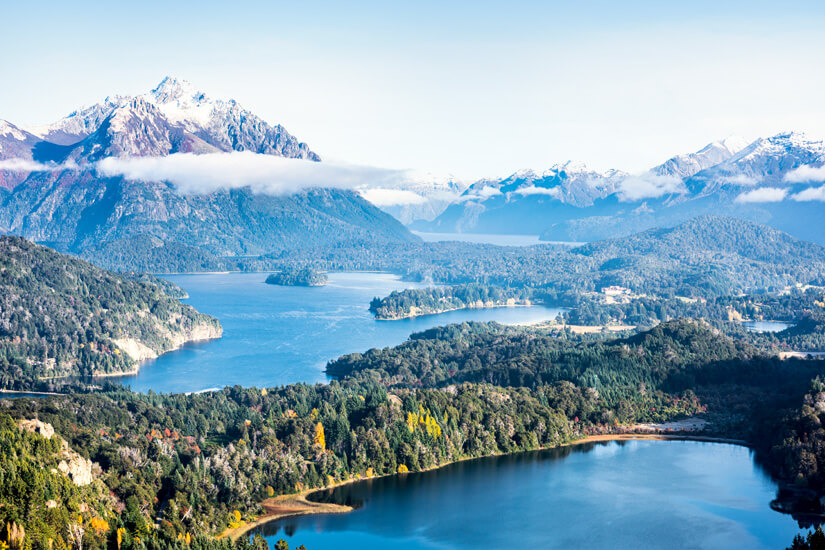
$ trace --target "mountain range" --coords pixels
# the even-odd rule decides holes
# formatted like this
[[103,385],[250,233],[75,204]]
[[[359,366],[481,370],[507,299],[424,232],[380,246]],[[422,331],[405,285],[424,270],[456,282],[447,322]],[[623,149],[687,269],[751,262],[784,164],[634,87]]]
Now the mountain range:
[[269,124],[232,100],[213,100],[187,82],[168,77],[144,95],[110,97],[97,104],[77,110],[51,125],[26,129],[0,120],[0,233],[17,234],[62,250],[92,257],[103,257],[141,247],[159,256],[173,256],[184,249],[208,262],[209,257],[255,255],[290,249],[308,244],[332,247],[347,243],[398,242],[418,240],[403,225],[353,191],[319,187],[292,193],[276,194],[256,193],[249,187],[229,188],[200,193],[185,193],[169,182],[113,175],[98,169],[98,163],[111,159],[160,158],[179,153],[198,154],[240,152],[320,162],[320,157],[281,126]]
[[522,170],[502,179],[485,179],[474,183],[432,221],[414,221],[410,227],[424,231],[477,233],[540,234],[544,240],[589,241],[629,234],[654,227],[671,226],[698,215],[723,214],[768,224],[803,239],[825,243],[825,217],[822,213],[825,196],[825,143],[796,132],[784,132],[768,138],[761,138],[749,143],[741,138],[731,138],[711,143],[694,153],[675,156],[641,174],[632,174],[618,170],[598,171],[571,162],[555,165],[544,171]]

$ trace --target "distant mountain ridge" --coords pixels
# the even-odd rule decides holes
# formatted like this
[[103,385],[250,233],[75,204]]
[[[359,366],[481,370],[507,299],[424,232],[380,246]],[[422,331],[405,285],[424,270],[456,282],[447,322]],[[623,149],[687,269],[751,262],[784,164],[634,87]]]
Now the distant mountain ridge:
[[168,77],[149,93],[134,97],[116,96],[75,112],[53,124],[28,131],[0,120],[0,166],[0,195],[0,233],[15,234],[100,261],[109,267],[122,267],[106,258],[122,257],[125,251],[136,246],[152,251],[156,258],[166,258],[156,269],[167,270],[170,257],[184,252],[200,265],[210,265],[210,258],[274,253],[307,245],[333,247],[348,243],[403,242],[418,240],[402,224],[352,191],[318,187],[296,193],[277,196],[252,192],[251,188],[229,189],[200,194],[179,193],[173,184],[162,181],[135,181],[119,176],[108,176],[98,171],[95,164],[109,158],[163,157],[177,153],[205,154],[241,151],[318,162],[321,158],[279,125],[270,125],[232,100],[213,100],[187,82]]
[[600,172],[570,163],[555,166],[545,171],[522,170],[500,180],[482,180],[473,184],[435,220],[414,222],[411,227],[424,231],[490,233],[539,234],[546,240],[589,241],[629,234],[658,226],[671,226],[698,215],[725,214],[771,225],[804,239],[825,242],[825,218],[822,214],[825,192],[802,191],[819,189],[825,181],[825,175],[806,182],[793,177],[794,171],[802,167],[817,168],[825,165],[825,144],[797,132],[785,132],[751,142],[735,137],[710,143],[694,153],[675,156],[642,174],[630,174],[617,170]]
[[271,125],[241,106],[234,100],[214,100],[188,82],[167,76],[149,93],[137,96],[120,96],[108,97],[102,102],[79,110],[52,124],[28,130],[43,140],[65,146],[78,144],[99,132],[107,120],[112,133],[124,140],[129,137],[142,137],[134,143],[106,152],[106,156],[128,154],[139,156],[177,152],[208,152],[249,151],[257,153],[319,161],[320,157],[279,125]]

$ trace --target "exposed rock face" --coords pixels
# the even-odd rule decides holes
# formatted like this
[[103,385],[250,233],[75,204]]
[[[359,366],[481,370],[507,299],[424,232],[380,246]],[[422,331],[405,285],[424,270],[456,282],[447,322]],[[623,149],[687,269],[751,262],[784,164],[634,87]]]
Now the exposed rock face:
[[90,485],[94,481],[93,468],[93,464],[91,460],[84,458],[68,448],[64,451],[68,458],[61,461],[58,466],[59,471],[70,478],[75,485],[80,486]]
[[[96,163],[117,158],[160,157],[178,153],[198,154],[243,151],[319,162],[321,158],[279,125],[271,125],[231,100],[213,100],[184,81],[166,77],[152,92],[134,97],[117,96],[75,112],[52,125],[27,131],[0,120],[0,161],[14,159],[14,165],[0,172],[0,233],[17,234],[65,252],[78,253],[110,268],[147,271],[213,270],[222,257],[258,255],[308,246],[328,247],[353,242],[417,241],[402,224],[352,191],[322,188],[286,195],[254,194],[250,188],[184,193],[166,181],[137,181],[118,176],[111,177]],[[134,254],[135,247],[149,248],[149,254]]]
[[21,428],[32,433],[36,433],[48,439],[51,439],[55,432],[51,424],[45,423],[37,419],[33,419],[29,420],[20,420],[19,425]]
[[126,338],[114,339],[113,342],[125,353],[138,362],[154,359],[164,353],[178,349],[187,343],[214,339],[222,337],[222,327],[214,323],[202,323],[186,329],[173,331],[163,326],[158,327],[160,334],[166,339],[166,343],[158,349],[154,349],[134,338]]
[[167,76],[158,86],[149,93],[137,96],[114,96],[90,107],[83,108],[50,125],[30,130],[43,140],[62,147],[43,147],[39,159],[58,160],[65,158],[91,161],[107,156],[159,156],[177,152],[204,153],[208,152],[249,151],[263,154],[319,161],[320,157],[293,136],[282,125],[271,125],[241,106],[235,100],[216,100],[197,90],[188,82]]
[[[90,460],[83,457],[70,448],[66,442],[58,435],[56,436],[52,425],[41,421],[37,419],[21,420],[18,423],[21,428],[30,432],[38,434],[48,439],[56,437],[60,440],[62,448],[60,452],[60,461],[58,465],[57,470],[70,478],[75,485],[84,486],[93,483],[95,476],[95,472],[99,471],[99,466]],[[47,503],[47,507],[56,507],[56,502],[53,506]]]

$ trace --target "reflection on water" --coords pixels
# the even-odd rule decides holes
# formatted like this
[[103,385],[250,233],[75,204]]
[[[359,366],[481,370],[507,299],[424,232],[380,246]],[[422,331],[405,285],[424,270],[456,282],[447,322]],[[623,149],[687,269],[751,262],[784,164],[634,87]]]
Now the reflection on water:
[[337,548],[473,549],[481,548],[785,548],[799,529],[792,518],[769,509],[777,487],[755,462],[747,448],[730,445],[684,441],[625,441],[585,445],[462,462],[434,471],[368,480],[318,493],[311,498],[357,506],[353,513],[289,518],[263,526],[256,531],[269,539],[271,547],[278,538],[286,538],[292,547],[302,544],[313,550]]

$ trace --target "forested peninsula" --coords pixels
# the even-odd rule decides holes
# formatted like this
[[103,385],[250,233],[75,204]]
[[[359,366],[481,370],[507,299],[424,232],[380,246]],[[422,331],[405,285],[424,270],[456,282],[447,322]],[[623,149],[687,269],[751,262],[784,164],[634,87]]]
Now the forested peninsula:
[[0,237],[0,389],[30,390],[35,389],[52,389],[64,377],[84,377],[134,372],[142,361],[180,347],[186,342],[221,337],[221,327],[217,320],[198,312],[169,295],[173,286],[149,276],[120,275],[100,269],[84,261],[16,237]]
[[376,298],[371,301],[369,308],[377,320],[395,320],[435,314],[462,309],[474,309],[498,307],[530,306],[542,302],[530,288],[507,288],[478,284],[446,287],[432,287],[420,289],[406,289],[402,291],[395,291],[385,298]]
[[[218,534],[256,520],[265,511],[260,504],[267,498],[325,487],[345,481],[431,468],[465,458],[557,446],[589,435],[627,432],[638,422],[656,422],[700,414],[710,422],[706,435],[747,440],[761,459],[793,492],[781,496],[778,506],[796,513],[816,511],[824,483],[819,473],[825,465],[816,429],[825,372],[825,361],[779,358],[697,321],[673,321],[628,338],[554,337],[532,329],[505,327],[492,323],[452,325],[417,334],[401,346],[345,356],[327,368],[338,379],[327,385],[296,385],[264,389],[237,387],[195,395],[143,395],[115,388],[93,393],[4,400],[0,436],[9,441],[26,441],[32,455],[9,454],[0,493],[0,522],[23,526],[33,548],[71,548],[65,529],[83,516],[87,548],[102,548],[117,536],[125,549],[174,547],[183,538]],[[49,465],[65,460],[65,453],[75,453],[81,474],[51,473]]]

